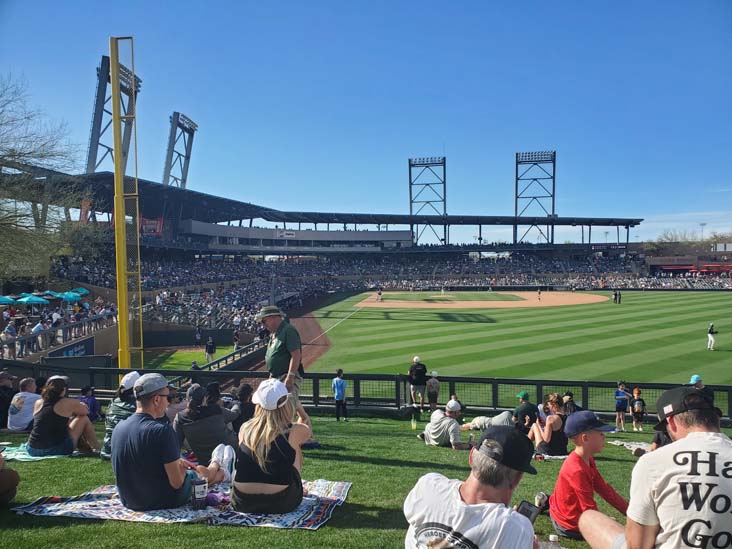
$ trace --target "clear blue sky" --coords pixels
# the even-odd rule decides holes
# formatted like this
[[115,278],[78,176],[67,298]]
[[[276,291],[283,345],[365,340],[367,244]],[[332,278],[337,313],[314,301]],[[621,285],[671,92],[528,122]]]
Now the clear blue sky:
[[[408,213],[407,157],[445,154],[448,159],[448,213],[507,215],[513,214],[514,152],[557,149],[557,212],[561,215],[632,216],[649,220],[632,237],[650,238],[666,227],[697,230],[700,222],[708,223],[706,230],[732,231],[732,178],[726,164],[732,156],[732,2],[721,0],[454,2],[339,1],[279,2],[64,2],[0,0],[0,70],[26,78],[33,103],[69,125],[72,137],[86,152],[95,86],[95,69],[111,35],[134,35],[137,70],[144,82],[138,105],[139,175],[161,181],[171,111],[181,111],[198,123],[189,176],[189,188],[286,210]],[[473,228],[462,233],[461,240],[472,240]]]

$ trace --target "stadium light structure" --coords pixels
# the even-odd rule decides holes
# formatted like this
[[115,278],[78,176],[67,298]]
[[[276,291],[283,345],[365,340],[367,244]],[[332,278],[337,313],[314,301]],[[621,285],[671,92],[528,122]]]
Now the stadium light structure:
[[[167,185],[171,185],[186,189],[188,171],[190,162],[193,141],[194,135],[198,127],[195,123],[182,113],[174,112],[170,118],[171,124],[162,184]],[[182,145],[182,152],[176,148],[178,145]]]
[[[446,157],[421,157],[408,159],[410,216],[420,215],[431,215],[446,216]],[[444,245],[449,243],[449,227],[446,223],[442,223],[442,236],[439,235],[434,225],[429,223],[422,225],[411,223],[410,227],[415,244],[419,244],[426,230],[430,230],[438,242]]]
[[[543,241],[550,244],[554,243],[554,230],[556,217],[555,204],[555,197],[556,151],[539,151],[535,152],[522,152],[516,153],[515,173],[514,214],[516,219],[513,225],[513,244],[524,242],[527,235],[534,229],[539,233]],[[546,223],[541,225],[531,223],[519,239],[518,233],[519,219],[525,214],[529,216],[546,216]]]
[[[108,156],[114,164],[114,147],[104,142],[112,123],[112,100],[113,94],[108,94],[108,86],[111,82],[110,57],[104,55],[97,70],[97,84],[85,173],[89,174],[97,171]],[[120,93],[118,98],[123,118],[122,142],[120,148],[115,150],[121,150],[123,174],[126,168],[132,134],[133,125],[129,116],[133,116],[142,81],[134,72],[125,66],[120,64],[118,69]]]

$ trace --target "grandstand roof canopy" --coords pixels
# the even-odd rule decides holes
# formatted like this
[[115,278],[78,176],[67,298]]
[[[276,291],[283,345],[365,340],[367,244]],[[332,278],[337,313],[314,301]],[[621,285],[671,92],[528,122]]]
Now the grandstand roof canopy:
[[[140,197],[141,215],[148,218],[176,215],[181,219],[193,219],[204,222],[215,223],[248,219],[262,219],[270,222],[291,223],[399,225],[421,224],[444,225],[513,225],[517,219],[513,216],[456,215],[422,215],[315,212],[293,212],[281,211],[249,203],[158,183],[138,178],[138,189]],[[114,194],[114,177],[112,172],[99,172],[90,174],[72,175],[28,166],[27,173],[39,176],[29,181],[28,176],[1,175],[0,182],[2,187],[12,186],[14,179],[22,183],[25,191],[39,197],[45,184],[61,187],[71,183],[88,188],[96,211],[111,212]],[[573,226],[577,225],[634,227],[644,221],[638,218],[563,217],[558,215],[553,221],[554,225]],[[519,225],[547,224],[547,217],[520,217]],[[19,166],[10,166],[16,170]]]

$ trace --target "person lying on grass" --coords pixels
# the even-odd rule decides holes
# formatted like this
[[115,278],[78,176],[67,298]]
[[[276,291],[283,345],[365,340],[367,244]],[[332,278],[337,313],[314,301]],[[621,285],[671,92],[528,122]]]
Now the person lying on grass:
[[560,470],[553,493],[549,499],[549,512],[552,523],[557,533],[571,539],[582,540],[583,537],[579,530],[579,519],[584,511],[598,509],[593,496],[595,492],[624,515],[629,504],[602,477],[595,464],[594,456],[602,451],[605,441],[604,432],[612,431],[613,427],[597,419],[593,412],[585,410],[570,415],[567,419],[565,429],[566,434],[576,447],[563,464]]
[[416,436],[420,439],[424,441],[426,445],[451,447],[455,450],[470,450],[471,444],[460,442],[460,423],[457,421],[461,414],[462,407],[457,400],[451,400],[446,404],[444,412],[438,409],[431,414],[430,421],[425,427],[424,432]]
[[81,442],[82,448],[94,451],[99,451],[100,447],[92,424],[88,416],[88,408],[78,400],[68,397],[68,378],[60,376],[52,376],[47,382],[41,394],[41,399],[37,400],[34,405],[33,425],[26,447],[29,455],[39,457],[53,455],[71,455]]
[[242,425],[239,435],[239,444],[236,451],[236,472],[232,488],[232,507],[239,512],[266,514],[286,513],[294,510],[302,502],[303,494],[301,475],[303,457],[301,447],[311,436],[311,430],[301,415],[297,423],[291,424],[295,411],[295,406],[284,383],[275,378],[270,378],[260,384],[252,399],[256,406],[254,417]]
[[144,374],[135,383],[136,413],[116,426],[112,435],[112,465],[120,498],[124,506],[136,511],[173,508],[185,505],[190,502],[194,480],[200,477],[207,480],[210,485],[231,480],[234,455],[233,449],[222,445],[215,449],[208,467],[194,465],[180,458],[180,445],[177,436],[169,422],[158,421],[164,416],[172,390],[163,376],[159,374]]

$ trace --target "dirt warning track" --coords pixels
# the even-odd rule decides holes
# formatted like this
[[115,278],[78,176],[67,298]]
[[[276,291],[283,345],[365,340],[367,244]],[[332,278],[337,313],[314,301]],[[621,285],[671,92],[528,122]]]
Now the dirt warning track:
[[[494,295],[520,296],[521,300],[509,301],[492,300],[484,301],[456,301],[433,302],[398,300],[387,300],[378,302],[375,292],[355,306],[359,307],[412,309],[480,309],[552,307],[589,304],[602,302],[610,300],[607,296],[577,292],[562,292],[552,291],[542,292],[539,300],[538,292],[524,291],[518,292],[495,292]],[[384,292],[384,296],[388,296],[390,292]],[[454,297],[460,293],[452,293]]]

